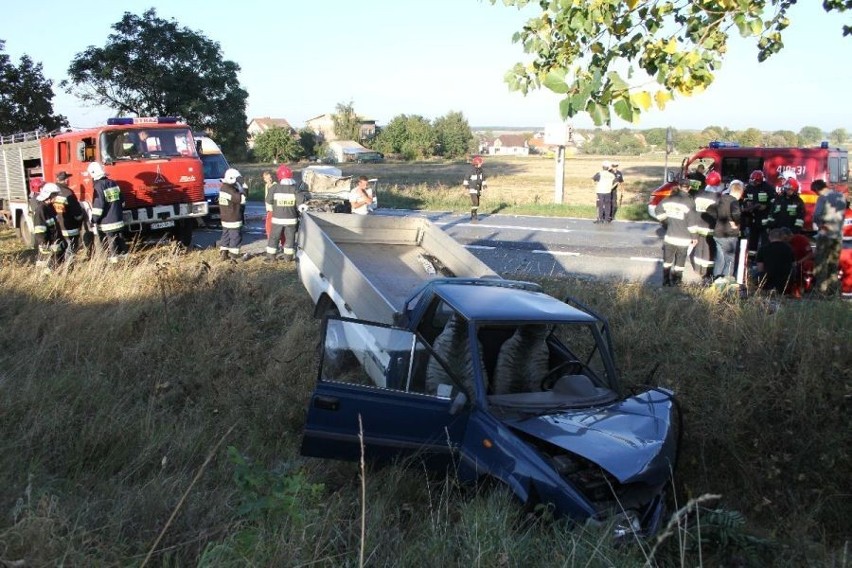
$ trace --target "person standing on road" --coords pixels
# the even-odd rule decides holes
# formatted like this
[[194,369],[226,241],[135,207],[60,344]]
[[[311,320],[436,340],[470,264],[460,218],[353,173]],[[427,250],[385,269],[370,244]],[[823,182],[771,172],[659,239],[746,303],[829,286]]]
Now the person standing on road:
[[299,215],[298,208],[302,201],[301,195],[297,190],[292,171],[287,165],[280,165],[277,170],[278,183],[274,184],[268,188],[265,200],[267,208],[271,213],[271,226],[265,251],[267,260],[274,262],[283,231],[285,237],[283,249],[284,259],[291,262],[295,257],[295,249],[296,229]]
[[655,211],[657,218],[663,226],[665,230],[663,249],[663,286],[678,286],[682,281],[689,246],[694,245],[695,241],[689,230],[689,226],[694,223],[695,209],[694,203],[688,194],[690,179],[682,178],[672,190],[670,195],[658,204]]
[[119,187],[116,182],[108,178],[101,164],[97,162],[92,162],[87,166],[87,171],[94,181],[94,195],[92,203],[92,213],[91,220],[97,232],[105,242],[109,262],[114,263],[118,262],[119,257],[125,255],[125,243],[122,236],[125,226],[123,218],[123,198]]
[[35,266],[44,268],[48,271],[53,268],[58,261],[64,245],[57,220],[57,214],[54,208],[55,199],[60,191],[54,183],[44,184],[36,197],[36,206],[33,213],[33,234],[38,254]]
[[614,177],[614,181],[611,193],[611,201],[610,220],[614,220],[619,206],[618,199],[618,192],[620,184],[624,182],[623,174],[619,169],[619,163],[614,161],[611,165],[611,171]]
[[817,231],[815,238],[816,244],[814,278],[814,289],[820,294],[826,296],[836,296],[840,289],[840,283],[838,277],[840,258],[842,248],[843,230],[847,204],[844,195],[828,187],[824,180],[818,179],[812,182],[811,187],[812,191],[819,194],[813,216],[813,221]]
[[242,239],[242,228],[243,224],[241,208],[245,201],[245,195],[239,185],[240,172],[234,168],[230,168],[225,172],[219,194],[219,203],[221,216],[222,234],[220,241],[220,259],[225,260],[236,260],[239,256]]
[[375,198],[372,188],[369,187],[369,179],[362,174],[358,179],[356,187],[350,193],[349,199],[352,214],[365,215],[371,213]]
[[603,161],[601,170],[595,174],[592,178],[595,183],[597,213],[596,224],[609,223],[612,221],[612,194],[615,183],[615,176],[611,170],[611,163],[608,161]]
[[708,208],[708,213],[716,219],[713,231],[713,236],[716,247],[716,255],[713,274],[715,284],[726,284],[732,281],[737,254],[737,246],[741,231],[741,215],[740,200],[743,196],[744,190],[744,184],[739,180],[733,180],[729,186],[729,193],[723,193],[715,204]]
[[66,246],[64,256],[66,262],[72,262],[74,256],[79,249],[81,228],[84,214],[79,201],[66,182],[72,176],[63,170],[56,174],[56,186],[59,192],[54,199],[54,208],[56,212],[61,234]]
[[480,201],[480,196],[483,189],[487,187],[486,177],[483,171],[483,161],[482,157],[477,155],[473,157],[471,162],[472,170],[468,176],[463,180],[463,186],[467,188],[470,196],[471,204],[471,209],[470,220],[473,222],[478,222],[478,212]]

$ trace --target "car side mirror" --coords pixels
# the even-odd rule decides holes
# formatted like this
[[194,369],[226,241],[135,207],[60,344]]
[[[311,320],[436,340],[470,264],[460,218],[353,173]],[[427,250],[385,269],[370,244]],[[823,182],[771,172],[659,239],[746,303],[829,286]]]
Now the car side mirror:
[[467,402],[467,396],[463,391],[459,391],[454,398],[450,407],[449,414],[453,416],[457,414],[466,406]]

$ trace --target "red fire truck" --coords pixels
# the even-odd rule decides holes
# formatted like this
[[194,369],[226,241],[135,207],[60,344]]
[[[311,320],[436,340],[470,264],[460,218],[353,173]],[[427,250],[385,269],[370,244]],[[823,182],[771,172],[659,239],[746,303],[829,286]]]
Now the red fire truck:
[[[840,148],[829,148],[826,142],[819,147],[806,148],[786,147],[742,147],[734,143],[714,141],[682,162],[681,175],[686,175],[700,164],[704,165],[706,172],[719,171],[724,185],[737,178],[746,184],[753,170],[762,170],[769,184],[777,185],[782,173],[789,171],[795,174],[800,184],[800,195],[806,206],[805,230],[813,231],[812,216],[815,203],[818,196],[810,190],[810,184],[813,180],[822,179],[832,188],[848,196],[848,178],[849,172],[848,151]],[[669,195],[675,182],[673,178],[651,193],[648,210],[650,216],[656,218],[654,211],[658,203]]]
[[0,137],[0,214],[8,224],[17,228],[22,241],[29,246],[33,245],[30,198],[42,180],[54,182],[57,172],[64,171],[71,175],[68,183],[90,217],[93,194],[93,181],[86,171],[88,163],[99,161],[108,175],[121,189],[124,202],[124,222],[131,235],[146,236],[165,232],[188,247],[199,219],[207,213],[207,204],[204,197],[204,174],[190,127],[173,117],[110,118],[106,126],[76,131],[50,133],[36,132]]

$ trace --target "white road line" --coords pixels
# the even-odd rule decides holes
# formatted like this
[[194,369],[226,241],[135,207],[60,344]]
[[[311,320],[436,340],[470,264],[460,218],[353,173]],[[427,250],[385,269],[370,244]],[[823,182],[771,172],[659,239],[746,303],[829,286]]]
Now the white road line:
[[582,254],[578,252],[549,251],[551,250],[537,249],[537,250],[530,251],[535,254],[549,254],[555,256],[579,256]]
[[568,233],[575,232],[575,230],[569,229],[549,228],[531,227],[507,225],[499,225],[479,223],[459,222],[443,222],[433,221],[433,224],[440,226],[450,225],[477,228],[484,228],[506,230],[510,230],[529,231],[549,233]]
[[497,248],[493,246],[471,245],[465,245],[465,248],[469,249],[482,250],[494,250]]
[[642,262],[649,262],[658,263],[662,262],[662,260],[658,258],[644,257],[630,257],[630,260]]

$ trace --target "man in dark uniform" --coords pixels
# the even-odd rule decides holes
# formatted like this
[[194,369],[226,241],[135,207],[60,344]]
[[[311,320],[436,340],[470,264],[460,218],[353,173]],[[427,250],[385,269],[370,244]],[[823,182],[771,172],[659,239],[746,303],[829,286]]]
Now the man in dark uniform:
[[241,176],[240,172],[234,168],[230,168],[225,172],[219,194],[219,202],[221,218],[222,234],[219,243],[221,260],[236,260],[239,256],[242,239],[242,229],[243,223],[242,219],[241,206],[245,201],[245,196],[240,187],[238,181]]
[[487,185],[486,179],[482,168],[483,162],[482,156],[473,156],[472,163],[472,172],[464,179],[463,184],[468,190],[471,201],[471,221],[478,222],[478,211],[481,192]]
[[267,209],[272,212],[271,227],[266,248],[266,258],[271,261],[275,260],[282,231],[284,232],[285,238],[283,248],[284,259],[291,262],[295,257],[295,247],[296,231],[299,213],[298,208],[302,203],[304,194],[297,191],[297,187],[293,178],[292,170],[287,165],[280,165],[277,170],[278,183],[273,184],[268,188],[265,199]]
[[609,217],[610,221],[614,219],[618,208],[618,191],[620,184],[624,182],[623,174],[619,169],[619,162],[612,162],[611,167],[611,172],[613,173],[614,179],[611,194],[610,213]]
[[743,199],[742,210],[743,215],[742,226],[747,230],[748,244],[748,249],[752,254],[767,241],[763,221],[770,213],[775,195],[775,188],[765,180],[765,176],[762,170],[754,170],[750,175]]
[[56,185],[59,192],[54,200],[54,204],[61,233],[66,245],[65,252],[65,262],[71,262],[79,248],[80,234],[83,218],[83,211],[78,199],[67,184],[67,180],[72,176],[63,170],[56,174]]
[[690,224],[694,223],[695,209],[694,203],[687,193],[690,186],[690,179],[682,178],[672,190],[670,195],[658,204],[655,211],[657,218],[662,224],[665,229],[663,249],[663,286],[678,286],[682,281],[688,248],[691,244],[695,245],[695,240],[689,231]]
[[712,281],[712,276],[714,268],[716,248],[713,236],[716,222],[713,211],[718,201],[719,194],[712,190],[721,186],[721,177],[717,172],[713,171],[707,175],[705,188],[692,193],[696,213],[689,228],[696,242],[691,259],[693,268],[702,279],[702,284],[709,285]]
[[793,178],[788,178],[784,183],[782,187],[782,193],[774,199],[772,207],[768,217],[763,222],[763,226],[768,230],[774,228],[787,228],[794,234],[802,232],[804,225],[805,206],[803,201],[799,195],[799,184],[797,180]]
[[91,175],[94,181],[94,193],[92,205],[92,222],[95,228],[105,242],[109,263],[116,263],[120,257],[125,255],[125,244],[122,234],[125,227],[123,216],[123,200],[120,189],[116,182],[109,179],[100,163],[92,161],[87,168],[87,172]]

